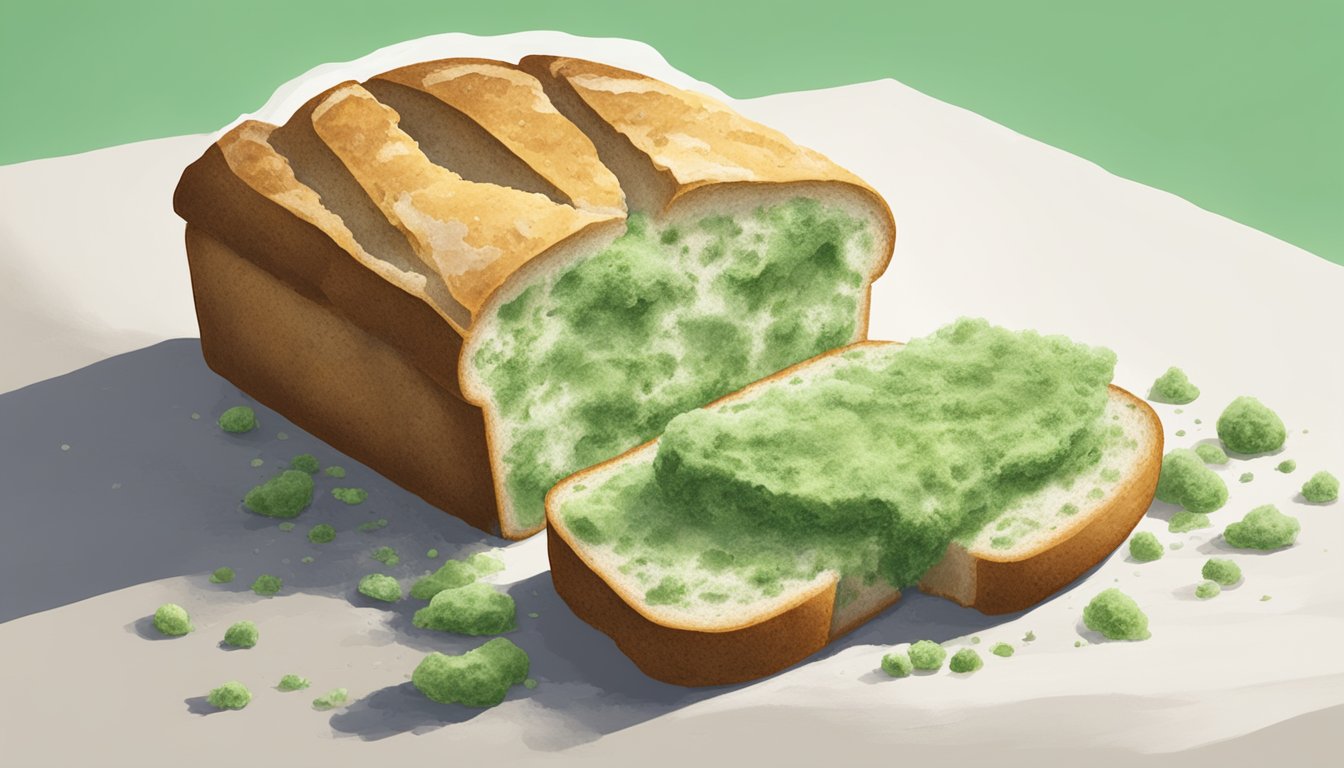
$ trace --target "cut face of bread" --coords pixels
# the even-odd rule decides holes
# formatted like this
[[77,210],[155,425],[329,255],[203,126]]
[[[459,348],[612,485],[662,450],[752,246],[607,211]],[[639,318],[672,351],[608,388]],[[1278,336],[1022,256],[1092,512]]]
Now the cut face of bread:
[[[527,536],[545,525],[544,495],[557,480],[655,437],[670,419],[798,361],[866,337],[870,285],[890,260],[895,226],[883,199],[854,175],[712,100],[634,73],[577,60],[543,58],[523,66],[477,59],[453,59],[415,64],[317,94],[280,127],[249,121],[231,130],[182,176],[174,206],[195,231],[188,244],[206,361],[218,372],[319,436],[453,514],[512,539]],[[351,325],[338,338],[361,341],[327,350],[342,359],[350,378],[372,383],[364,402],[388,402],[405,396],[390,383],[420,372],[451,402],[423,412],[473,413],[479,427],[403,431],[441,436],[438,442],[409,445],[403,454],[489,456],[484,483],[462,483],[417,461],[411,470],[387,451],[401,427],[345,411],[305,378],[244,361],[284,359],[278,335],[238,333],[297,315],[320,317],[322,326]],[[220,276],[244,269],[231,260],[249,261],[287,288],[238,322],[239,298]],[[406,369],[382,386],[375,363],[387,353]]]
[[[1161,448],[1154,414],[1120,389],[1108,387],[1113,356],[1061,340],[1019,335],[966,320],[908,346],[872,342],[820,357],[672,421],[659,440],[563,481],[548,496],[553,577],[559,592],[583,618],[609,634],[649,675],[690,686],[750,679],[794,663],[898,599],[900,589],[933,575],[932,585],[957,584],[961,590],[933,590],[979,608],[978,592],[964,587],[987,548],[1003,561],[1029,561],[1045,551],[1051,571],[1017,594],[1040,599],[1071,581],[1123,541],[1151,500]],[[727,638],[802,610],[813,612],[811,628],[768,660]],[[717,647],[709,660],[702,651],[706,641]]]
[[502,459],[499,470],[509,527],[527,530],[542,524],[544,494],[564,476],[607,459],[656,436],[671,418],[796,362],[861,338],[860,316],[874,262],[874,233],[866,220],[812,198],[797,197],[739,213],[657,220],[633,214],[623,235],[602,250],[515,280],[492,314],[478,324],[463,354],[465,392],[491,405],[493,447]]

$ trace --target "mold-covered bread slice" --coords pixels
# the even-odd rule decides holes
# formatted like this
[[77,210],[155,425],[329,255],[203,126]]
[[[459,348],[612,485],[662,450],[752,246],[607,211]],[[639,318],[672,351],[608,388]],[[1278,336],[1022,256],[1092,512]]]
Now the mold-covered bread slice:
[[[579,121],[552,102],[553,88],[514,64],[476,59],[449,59],[411,65],[316,94],[280,127],[250,121],[234,128],[182,175],[174,207],[189,224],[188,251],[206,360],[212,368],[312,432],[436,505],[487,530],[518,539],[544,526],[544,495],[557,480],[655,437],[668,420],[802,359],[865,338],[870,287],[890,259],[895,226],[879,195],[846,170],[703,97],[659,84],[660,98],[678,98],[695,109],[650,111],[650,129],[665,137],[680,118],[694,152],[666,158],[684,181],[675,206],[638,193],[666,173],[652,165],[612,167],[625,139],[592,121]],[[324,335],[299,353],[303,330],[266,331],[300,317]],[[646,97],[637,89],[602,101],[612,111],[627,97],[633,111]],[[706,144],[734,164],[696,156]],[[237,289],[250,284],[266,302]],[[421,412],[429,423],[406,427]]]
[[[552,573],[557,590],[578,615],[608,634],[647,674],[669,682],[701,686],[754,679],[795,663],[894,603],[906,586],[974,583],[982,557],[1021,562],[1014,570],[979,576],[979,588],[941,592],[984,611],[1026,607],[1070,582],[1119,545],[1147,508],[1155,487],[1162,443],[1156,417],[1146,405],[1109,383],[1114,356],[1058,338],[1008,332],[977,321],[961,321],[909,346],[874,342],[828,353],[673,420],[659,439],[559,483],[547,499]],[[992,585],[986,580],[1026,576],[1027,584]]]

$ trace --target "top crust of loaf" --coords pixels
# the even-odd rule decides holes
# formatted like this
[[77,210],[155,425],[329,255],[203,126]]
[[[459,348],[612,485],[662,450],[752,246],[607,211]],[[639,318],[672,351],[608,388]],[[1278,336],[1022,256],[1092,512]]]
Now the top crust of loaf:
[[633,72],[586,60],[534,56],[523,61],[544,63],[552,76],[564,79],[591,109],[651,159],[657,168],[670,172],[680,186],[673,199],[704,185],[745,181],[781,183],[801,181],[838,181],[870,189],[862,180],[815,151],[797,145],[780,132],[747,119],[715,99]]
[[[589,135],[555,109],[539,81],[526,71],[529,62],[544,62],[570,80],[606,117],[677,178],[676,198],[686,212],[738,207],[784,195],[815,195],[863,212],[878,224],[881,261],[872,275],[875,279],[889,262],[895,229],[890,210],[878,194],[857,177],[813,151],[796,146],[782,134],[741,117],[721,103],[638,74],[583,60],[529,57],[518,65],[482,59],[446,59],[407,66],[371,78],[426,92],[475,122],[575,204],[557,203],[540,194],[469,180],[429,160],[398,123],[399,116],[356,82],[343,83],[315,97],[291,119],[312,121],[312,128],[388,220],[405,235],[413,250],[435,274],[427,276],[402,270],[375,253],[366,252],[341,217],[326,207],[316,191],[297,180],[288,160],[267,141],[273,126],[251,120],[240,124],[217,141],[231,172],[260,194],[321,231],[363,265],[432,308],[464,340],[491,299],[523,266],[562,245],[600,242],[614,235],[625,212],[625,196],[615,175],[603,162]],[[437,277],[447,286],[441,301],[433,297],[443,289],[425,284]],[[718,189],[728,194],[708,198],[698,193]]]
[[621,218],[557,204],[542,195],[489,184],[468,181],[428,160],[411,137],[399,128],[397,112],[382,104],[358,84],[350,83],[335,88],[312,112],[313,127],[329,148],[334,152],[386,217],[407,236],[414,250],[443,279],[454,299],[475,317],[484,301],[518,268],[545,251],[596,224]]
[[219,139],[217,145],[231,171],[257,193],[279,205],[300,219],[318,228],[359,263],[398,287],[428,304],[447,320],[447,315],[426,292],[425,278],[415,273],[401,270],[370,255],[356,240],[341,218],[326,208],[314,190],[298,181],[288,161],[271,146],[269,139],[275,126],[250,120],[239,124]]
[[652,173],[663,177],[667,183],[653,185],[665,191],[653,213],[672,215],[681,210],[703,214],[724,203],[740,203],[777,185],[783,194],[819,194],[832,198],[850,198],[849,207],[863,207],[881,231],[878,247],[885,253],[872,277],[880,276],[890,258],[895,237],[895,224],[890,209],[876,191],[856,175],[816,151],[797,145],[781,132],[748,119],[717,100],[641,74],[599,63],[566,57],[527,56],[518,64],[521,68],[564,84],[593,112],[596,118],[626,139],[635,150],[647,158]]
[[433,96],[478,124],[565,196],[574,207],[618,216],[625,212],[625,197],[614,174],[600,161],[590,139],[552,106],[538,79],[510,64],[486,59],[459,58],[417,63],[378,75],[371,79],[395,83]]

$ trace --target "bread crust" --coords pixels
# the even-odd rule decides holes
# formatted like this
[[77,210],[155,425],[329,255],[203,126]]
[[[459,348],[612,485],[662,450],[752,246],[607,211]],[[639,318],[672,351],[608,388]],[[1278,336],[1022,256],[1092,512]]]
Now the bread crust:
[[382,338],[350,322],[319,296],[301,294],[294,286],[201,229],[189,224],[186,231],[188,259],[200,327],[202,350],[207,365],[289,420],[430,502],[453,513],[471,525],[498,535],[498,519],[480,409],[445,393],[441,385]]
[[[547,496],[548,547],[554,584],[558,593],[581,619],[608,635],[647,674],[665,682],[689,686],[704,686],[746,681],[779,672],[867,622],[900,600],[896,589],[878,589],[854,611],[840,616],[834,606],[837,582],[833,576],[821,589],[808,590],[779,612],[717,631],[682,626],[651,614],[634,595],[624,595],[604,579],[595,563],[577,546],[559,514],[560,501],[570,488],[656,447],[656,439],[608,461],[576,473],[557,484]],[[930,573],[939,572],[937,579],[919,585],[922,591],[941,596],[988,614],[1006,613],[1030,607],[1062,588],[1114,551],[1146,512],[1154,494],[1162,449],[1160,421],[1149,405],[1114,384],[1110,388],[1144,411],[1155,438],[1138,469],[1126,478],[1106,509],[1053,545],[1044,544],[1014,560],[972,555],[955,543]],[[894,345],[898,342],[868,341],[827,352],[774,374],[704,406],[713,409],[747,396],[758,388],[856,348]],[[795,637],[770,636],[764,645],[762,628],[794,627]]]
[[389,82],[428,94],[472,120],[558,191],[572,207],[619,215],[625,213],[625,197],[614,174],[600,161],[591,140],[552,106],[538,80],[512,64],[480,58],[455,58],[411,64],[376,76],[370,80]]
[[[343,83],[312,98],[280,129],[251,120],[232,129],[185,171],[174,196],[174,209],[199,234],[254,264],[294,292],[383,343],[473,414],[474,421],[450,442],[474,441],[467,453],[490,455],[485,481],[494,490],[470,495],[476,504],[488,499],[495,509],[488,520],[476,510],[443,503],[443,490],[423,477],[398,471],[388,458],[369,452],[358,458],[429,501],[487,531],[523,539],[540,529],[511,527],[493,443],[489,403],[465,394],[463,360],[477,317],[531,269],[577,247],[616,237],[625,217],[618,193],[624,193],[589,137],[552,107],[536,80],[517,65],[480,59],[448,59],[403,67],[370,80],[432,96],[478,124],[515,163],[521,160],[574,205],[504,186],[470,181],[425,159],[413,138],[398,129],[396,114],[355,83]],[[850,173],[795,147],[780,134],[760,126],[774,143],[784,142],[818,169],[815,179],[795,172],[796,182],[863,206],[877,226],[883,264],[871,274],[874,280],[889,259],[895,229],[884,201]],[[227,323],[202,321],[201,334],[215,370],[251,392],[259,373],[245,365],[243,352],[224,353],[239,344],[212,336]],[[283,403],[312,400],[317,393],[296,391],[285,395],[270,385],[264,400],[290,415]],[[303,426],[320,435],[346,435],[336,424],[321,425],[310,415]],[[397,255],[361,245],[363,233],[382,239]],[[281,310],[258,304],[251,310],[278,322]],[[868,307],[865,295],[858,326],[860,339],[866,335]],[[737,186],[724,182],[725,202],[741,199]],[[348,202],[334,209],[322,185]],[[745,194],[769,196],[767,186],[781,192],[787,185],[771,184]],[[309,185],[299,164],[312,161],[315,175]],[[705,178],[694,188],[706,195],[716,184]],[[215,282],[201,281],[196,291],[217,291]],[[205,247],[203,238],[192,236],[186,249]],[[344,436],[328,442],[350,452]],[[306,153],[304,161],[285,157],[290,150]],[[228,307],[206,299],[219,313]],[[253,344],[278,344],[261,336]]]
[[[572,112],[580,110],[620,137],[620,142],[643,158],[645,166],[630,172],[658,178],[648,205],[661,214],[671,216],[684,207],[711,207],[714,196],[773,185],[827,184],[867,205],[879,225],[880,250],[888,256],[874,269],[874,279],[887,268],[897,232],[893,215],[879,193],[857,176],[820,153],[797,144],[782,133],[748,119],[713,98],[641,74],[604,64],[575,58],[537,55],[524,57],[517,66],[537,78],[563,112],[571,109],[570,119],[583,120]],[[583,106],[575,105],[573,95]]]

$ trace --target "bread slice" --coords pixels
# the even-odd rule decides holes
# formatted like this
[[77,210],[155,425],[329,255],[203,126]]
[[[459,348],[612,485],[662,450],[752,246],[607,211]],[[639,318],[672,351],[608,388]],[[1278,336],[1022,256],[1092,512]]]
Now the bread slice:
[[[870,285],[890,260],[894,235],[891,213],[877,193],[843,168],[710,100],[634,73],[592,65],[614,85],[601,104],[613,122],[574,118],[551,101],[560,92],[513,63],[449,58],[412,65],[316,94],[281,127],[249,120],[233,128],[184,172],[173,203],[188,225],[187,247],[206,361],[215,370],[310,431],[446,511],[490,532],[520,539],[544,527],[544,493],[558,479],[652,438],[667,420],[801,359],[866,337]],[[612,167],[642,113],[652,141],[676,145],[639,165]],[[674,178],[673,199],[656,200],[638,191]],[[305,316],[308,329],[276,328]],[[229,280],[241,280],[259,293],[241,293]],[[420,414],[433,423],[407,427]]]
[[[549,527],[548,548],[555,589],[579,616],[608,635],[648,675],[667,682],[691,686],[726,684],[760,678],[798,662],[900,600],[900,587],[862,574],[879,560],[862,538],[855,539],[856,569],[822,568],[810,577],[806,569],[768,597],[748,591],[754,575],[717,570],[704,556],[710,547],[725,546],[686,530],[695,528],[699,499],[668,524],[681,527],[669,561],[651,557],[639,537],[658,538],[659,519],[675,515],[657,487],[660,438],[564,480],[547,497]],[[1098,419],[1112,436],[1097,462],[1073,474],[1069,487],[1050,483],[1028,491],[988,518],[977,518],[950,540],[919,583],[926,590],[991,614],[1029,607],[1071,582],[1120,545],[1145,512],[1155,490],[1161,454],[1161,428],[1156,416],[1144,402],[1118,387],[1109,386]],[[900,346],[889,342],[868,342],[822,355],[778,373],[707,406],[704,411],[731,414],[769,392],[808,385],[834,375],[854,352],[891,353]],[[654,599],[670,575],[704,595],[711,588],[733,597],[716,603]],[[613,499],[635,511],[624,528],[593,523],[595,500]],[[882,470],[883,454],[850,456],[848,460]],[[769,513],[751,521],[757,530],[776,524]],[[795,546],[801,563],[813,557],[806,546]],[[772,541],[751,531],[746,540]],[[768,441],[759,444],[770,457]]]

